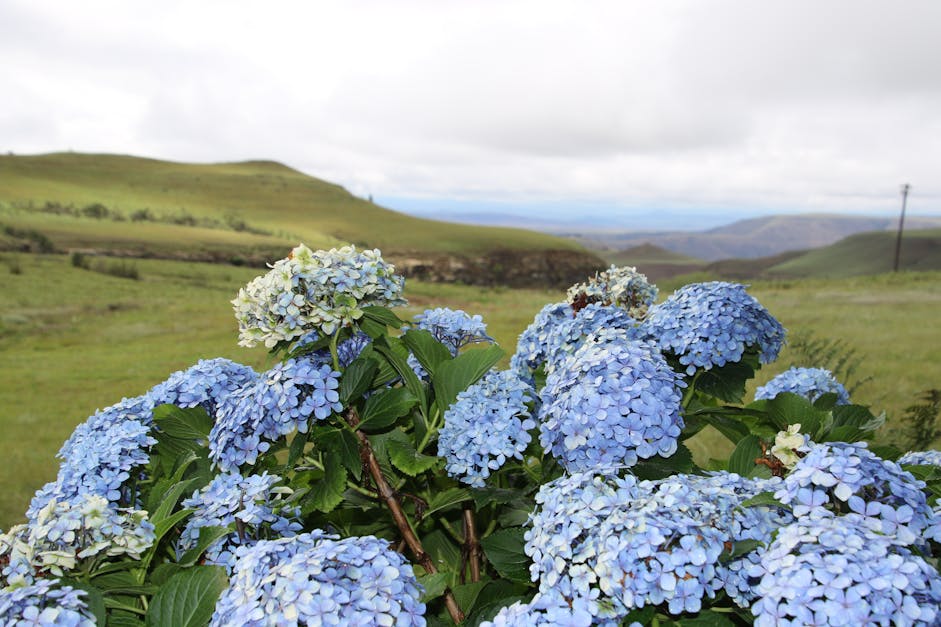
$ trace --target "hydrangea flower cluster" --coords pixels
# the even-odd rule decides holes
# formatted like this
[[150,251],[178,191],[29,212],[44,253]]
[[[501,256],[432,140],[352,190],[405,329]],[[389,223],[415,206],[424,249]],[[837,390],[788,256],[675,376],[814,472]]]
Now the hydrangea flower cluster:
[[342,409],[338,393],[340,374],[327,364],[322,364],[315,358],[304,356],[279,363],[256,380],[224,398],[217,410],[209,440],[210,458],[224,471],[234,470],[246,463],[255,463],[257,456],[270,448],[270,442],[295,430],[306,433],[309,419],[324,420],[334,412]]
[[212,627],[231,626],[255,626],[276,624],[425,626],[425,606],[420,601],[421,589],[409,563],[398,553],[390,549],[387,541],[368,536],[343,539],[317,531],[289,538],[261,541],[251,546],[236,549],[237,560],[228,588],[220,597],[210,623]]
[[101,495],[83,494],[70,501],[59,502],[52,500],[38,512],[35,520],[26,525],[18,525],[0,537],[0,557],[6,557],[7,564],[0,572],[10,585],[32,582],[38,573],[47,571],[58,577],[76,568],[78,562],[98,555],[108,556],[127,555],[138,560],[142,552],[151,546],[155,540],[154,527],[149,521],[147,511],[118,509]]
[[565,302],[546,305],[538,312],[533,321],[519,336],[516,351],[511,357],[510,368],[525,380],[531,381],[534,373],[547,361],[550,342],[554,340],[557,326],[574,318],[574,312],[570,304]]
[[43,486],[34,497],[27,512],[28,519],[34,520],[39,511],[52,500],[69,501],[86,494],[100,495],[118,505],[135,506],[136,495],[128,493],[125,484],[130,475],[149,461],[149,448],[157,441],[149,435],[155,401],[149,394],[138,397],[124,400],[104,410],[98,412],[76,428],[57,454],[62,460],[56,480]]
[[63,627],[92,627],[97,623],[82,598],[87,594],[83,591],[74,589],[70,586],[59,586],[58,580],[42,579],[33,584],[12,589],[0,590],[0,623],[12,627],[26,627],[30,625],[53,625]]
[[[362,331],[356,331],[352,336],[340,342],[337,347],[338,362],[341,368],[345,368],[356,359],[371,341],[370,337]],[[332,358],[329,348],[324,348],[304,355],[307,359],[312,359],[321,364],[332,364]],[[295,342],[294,348],[298,348],[316,341],[320,338],[320,334],[313,330]]]
[[363,315],[362,308],[370,305],[393,306],[406,304],[401,295],[405,279],[394,273],[394,267],[384,261],[377,250],[358,251],[352,246],[314,252],[301,244],[293,250],[289,257],[276,262],[268,273],[255,279],[239,291],[237,298],[232,301],[239,326],[239,345],[250,347],[260,343],[270,348],[283,341],[291,341],[312,330],[331,336],[337,328],[350,325]]
[[254,381],[258,375],[252,368],[223,358],[202,360],[186,370],[174,372],[166,381],[156,386],[148,394],[157,404],[168,403],[182,408],[201,407],[211,416],[215,413],[217,407],[222,400],[240,388]]
[[[560,591],[552,589],[537,594],[529,603],[517,602],[501,609],[492,621],[482,621],[479,627],[519,627],[544,626],[587,627],[591,626],[606,627],[616,627],[620,623],[614,619],[599,618],[592,613],[590,602],[582,598],[568,599]],[[633,623],[628,627],[641,627],[639,623]]]
[[473,487],[484,487],[487,478],[511,458],[522,459],[522,454],[532,439],[529,431],[536,426],[526,404],[534,400],[530,388],[512,370],[491,372],[459,394],[454,404],[444,414],[444,425],[439,432],[438,453],[446,459],[446,469],[449,475]]
[[837,404],[845,405],[850,403],[849,395],[846,389],[833,375],[829,370],[818,368],[805,368],[793,367],[774,377],[766,384],[757,389],[755,395],[756,400],[775,398],[779,393],[788,392],[802,396],[813,402],[824,394],[833,393],[837,394]]
[[761,363],[769,363],[776,358],[784,342],[785,330],[777,320],[746,291],[743,285],[724,282],[708,282],[691,284],[679,289],[664,302],[652,307],[643,327],[647,335],[659,343],[663,351],[675,354],[691,376],[699,368],[707,370],[719,366],[740,361],[747,349],[752,348],[758,351]]
[[493,338],[486,334],[486,326],[480,315],[470,315],[462,310],[454,310],[447,308],[427,309],[413,318],[416,327],[431,332],[434,338],[449,348],[452,356],[456,356],[462,347],[471,343],[484,342],[494,342]]
[[821,508],[830,508],[839,513],[852,512],[879,520],[882,533],[897,536],[906,544],[914,544],[926,533],[936,537],[939,525],[923,491],[924,483],[902,469],[897,463],[881,459],[868,450],[865,442],[812,444],[809,451],[786,477],[774,496],[784,504],[791,504],[794,516],[801,517]]
[[[537,509],[531,517],[524,550],[532,558],[531,575],[539,582],[540,595],[561,594],[571,607],[581,607],[595,619],[621,619],[634,608],[665,603],[672,614],[700,611],[704,597],[713,597],[722,588],[739,604],[747,607],[753,599],[754,580],[749,575],[750,566],[761,561],[760,549],[721,564],[719,556],[736,543],[747,539],[768,543],[774,530],[793,519],[784,509],[762,506],[741,508],[742,501],[776,485],[780,480],[750,480],[731,473],[717,473],[703,477],[676,475],[660,481],[636,481],[633,477],[595,476],[589,472],[562,477],[542,487],[536,497]],[[526,607],[519,606],[507,614],[525,616]]]
[[283,505],[283,497],[291,493],[290,487],[275,488],[281,477],[265,473],[243,477],[236,473],[224,473],[218,475],[206,486],[182,502],[182,507],[194,510],[181,534],[176,547],[179,556],[198,544],[200,529],[211,526],[224,527],[235,524],[238,529],[214,542],[205,552],[207,563],[225,566],[230,573],[235,563],[235,549],[239,546],[252,544],[266,537],[269,529],[276,537],[291,537],[302,528],[297,519],[299,512],[297,508]]
[[896,461],[900,465],[931,465],[941,467],[941,451],[932,450],[930,451],[909,451]]
[[[569,471],[593,469],[597,471],[635,465],[639,458],[671,455],[676,451],[678,438],[684,425],[680,412],[682,396],[679,388],[684,384],[668,365],[655,344],[629,339],[624,335],[606,335],[601,338],[594,336],[557,368],[550,372],[540,396],[540,444]],[[598,344],[594,339],[606,339]]]
[[574,316],[554,319],[550,316],[545,317],[548,323],[545,329],[534,329],[525,342],[528,344],[533,336],[541,338],[545,336],[543,347],[523,355],[520,350],[528,350],[524,345],[524,338],[533,328],[533,324],[521,335],[517,353],[511,361],[511,366],[526,380],[532,380],[534,371],[543,366],[546,373],[550,373],[580,348],[589,337],[601,333],[615,333],[619,332],[633,338],[640,338],[638,323],[624,309],[611,305],[592,303],[577,312]]
[[855,514],[837,516],[818,508],[810,514],[781,529],[760,563],[754,566],[752,574],[761,578],[757,588],[759,598],[752,607],[756,627],[786,624],[821,625],[872,625],[876,624],[935,625],[941,616],[941,575],[921,557],[911,553],[898,538],[882,533],[877,520]]
[[657,297],[658,289],[647,281],[646,276],[640,273],[633,267],[617,267],[612,265],[608,270],[598,273],[587,282],[573,285],[567,292],[568,302],[579,304],[598,303],[620,307],[627,311],[634,319],[642,320]]

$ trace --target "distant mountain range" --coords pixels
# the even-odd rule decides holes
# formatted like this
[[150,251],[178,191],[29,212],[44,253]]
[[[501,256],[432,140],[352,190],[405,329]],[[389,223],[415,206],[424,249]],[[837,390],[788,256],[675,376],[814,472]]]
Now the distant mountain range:
[[[827,246],[853,234],[874,231],[894,231],[898,224],[897,218],[826,214],[799,214],[795,215],[779,215],[741,220],[724,226],[696,232],[680,231],[636,232],[569,232],[564,234],[610,257],[612,253],[645,245],[651,245],[679,254],[707,261],[768,257],[789,251],[813,249]],[[907,217],[905,230],[941,228],[941,217]]]

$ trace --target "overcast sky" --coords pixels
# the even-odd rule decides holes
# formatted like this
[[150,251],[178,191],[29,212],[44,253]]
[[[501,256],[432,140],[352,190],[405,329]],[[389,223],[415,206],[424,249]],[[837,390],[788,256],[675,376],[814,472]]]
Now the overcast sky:
[[737,2],[443,1],[250,2],[229,0],[182,2],[0,0],[0,150],[21,153],[62,151],[123,153],[183,161],[277,160],[398,209],[439,207],[444,211],[482,207],[551,212],[573,207],[612,208],[620,215],[653,210],[707,210],[726,213],[834,211],[898,213],[900,183],[912,183],[909,208],[914,214],[941,215],[941,4],[938,0]]

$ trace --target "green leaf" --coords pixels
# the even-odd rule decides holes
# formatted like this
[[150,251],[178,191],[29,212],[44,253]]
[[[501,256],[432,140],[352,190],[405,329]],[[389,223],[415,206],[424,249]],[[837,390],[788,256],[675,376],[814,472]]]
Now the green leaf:
[[701,371],[695,382],[695,388],[708,395],[729,403],[740,403],[745,396],[745,385],[748,380],[754,377],[756,367],[758,366],[757,355],[750,351],[743,356],[741,361],[726,364],[720,367],[715,367],[709,370]]
[[155,408],[153,412],[154,422],[159,429],[171,437],[187,440],[198,440],[203,441],[207,440],[212,426],[212,419],[203,408],[198,406],[193,408],[184,409],[168,404],[164,404]]
[[460,507],[461,503],[472,498],[471,492],[463,488],[450,488],[441,492],[436,492],[432,498],[428,501],[428,507],[425,512],[426,517],[434,513],[448,511]]
[[345,406],[349,405],[351,401],[358,399],[368,388],[379,370],[379,364],[376,360],[369,358],[357,357],[345,370],[340,380],[339,393],[340,402]]
[[667,458],[657,456],[647,459],[641,460],[631,469],[634,475],[641,479],[655,480],[665,478],[674,474],[691,472],[694,468],[692,454],[686,446],[680,443],[675,453]]
[[432,600],[444,594],[450,582],[451,577],[450,573],[439,572],[434,574],[427,574],[417,577],[419,583],[424,588],[424,592],[421,597],[421,602],[427,604]]
[[188,567],[196,564],[206,550],[219,539],[232,533],[231,527],[211,526],[207,526],[199,528],[199,535],[195,546],[185,552],[179,560],[179,565],[183,567]]
[[323,460],[325,470],[323,478],[319,481],[314,483],[306,497],[305,501],[316,510],[327,513],[333,510],[343,499],[343,494],[346,486],[347,472],[339,455],[330,451],[324,451]]
[[462,624],[468,627],[478,627],[482,622],[492,620],[501,609],[518,601],[528,602],[532,596],[532,590],[527,586],[503,580],[496,580],[487,583],[479,594],[471,611],[465,610],[468,619]]
[[[373,342],[373,348],[385,358],[402,379],[405,386],[419,401],[422,415],[427,422],[428,412],[428,401],[424,385],[418,378],[408,364],[407,359],[408,350],[400,340],[393,338],[382,337]],[[398,352],[397,348],[401,348],[403,355]]]
[[707,608],[700,611],[697,615],[689,617],[684,617],[676,619],[675,624],[681,627],[733,627],[736,625],[727,614],[721,613]]
[[401,339],[426,371],[434,375],[440,363],[451,360],[452,356],[449,349],[435,339],[431,332],[423,329],[413,329],[406,332]]
[[179,573],[170,578],[151,601],[146,618],[147,627],[201,627],[207,624],[213,613],[217,600],[229,584],[224,568],[219,566],[196,566]]
[[395,423],[397,419],[409,412],[419,400],[406,388],[390,388],[373,395],[366,402],[361,417],[361,422],[357,427],[362,430],[368,432],[384,429]]
[[773,496],[773,492],[762,492],[742,502],[741,506],[744,507],[762,506],[784,508],[785,506]]
[[152,516],[149,517],[151,523],[155,524],[167,518],[176,506],[181,496],[189,490],[192,485],[196,482],[196,479],[190,479],[172,485],[162,496],[160,503],[157,507]]
[[395,431],[387,442],[387,450],[391,463],[402,472],[413,477],[434,467],[438,462],[440,458],[426,455],[417,452],[409,437],[401,431]]
[[492,504],[505,504],[525,502],[535,502],[522,490],[515,489],[487,487],[473,490],[473,496],[476,508],[481,509]]
[[456,602],[463,612],[467,615],[472,611],[482,590],[488,583],[482,581],[467,584],[452,586],[452,592]]
[[763,544],[760,541],[752,539],[745,539],[733,543],[731,551],[725,552],[720,556],[720,561],[725,563],[752,552],[757,548]]
[[345,429],[330,429],[316,432],[317,447],[323,451],[327,451],[339,457],[341,462],[348,472],[352,474],[357,481],[361,479],[363,465],[358,442],[354,434]]
[[748,477],[753,475],[756,469],[755,460],[763,456],[759,438],[754,435],[749,435],[740,441],[731,455],[729,461],[729,472],[735,473],[744,477]]
[[822,414],[826,413],[816,409],[809,400],[799,395],[788,392],[783,392],[768,401],[767,408],[768,415],[777,429],[782,430],[793,424],[801,424],[801,432],[813,435],[823,422]]
[[712,413],[707,411],[701,414],[697,414],[697,417],[713,427],[733,443],[736,444],[743,438],[750,434],[749,427],[736,418],[718,413]]
[[285,466],[287,469],[293,468],[294,464],[303,456],[306,445],[308,441],[308,433],[303,433],[299,431],[295,433],[290,445],[288,457]]
[[512,581],[529,584],[530,580],[529,566],[530,560],[523,550],[524,544],[524,529],[520,527],[499,530],[481,540],[481,544],[490,562],[501,576]]
[[408,323],[398,317],[394,312],[387,308],[381,306],[374,305],[362,307],[363,317],[364,318],[392,328],[399,329]]
[[[446,572],[455,573],[461,562],[461,548],[445,532],[440,529],[436,529],[424,535],[422,539],[426,553],[431,556],[433,563],[437,569],[442,572]],[[466,611],[465,606],[461,604],[462,609]]]
[[438,407],[442,414],[453,404],[459,393],[477,381],[504,357],[504,352],[498,345],[490,345],[485,348],[477,348],[468,350],[452,360],[443,362],[439,366],[433,383]]

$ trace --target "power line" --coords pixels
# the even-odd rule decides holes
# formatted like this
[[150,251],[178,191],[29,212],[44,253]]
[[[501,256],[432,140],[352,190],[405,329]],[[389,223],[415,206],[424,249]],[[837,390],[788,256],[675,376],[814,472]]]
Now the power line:
[[906,206],[907,197],[910,189],[910,184],[906,183],[901,186],[902,200],[901,214],[899,224],[895,252],[894,267],[893,271],[898,272],[899,268],[902,237],[903,232]]

